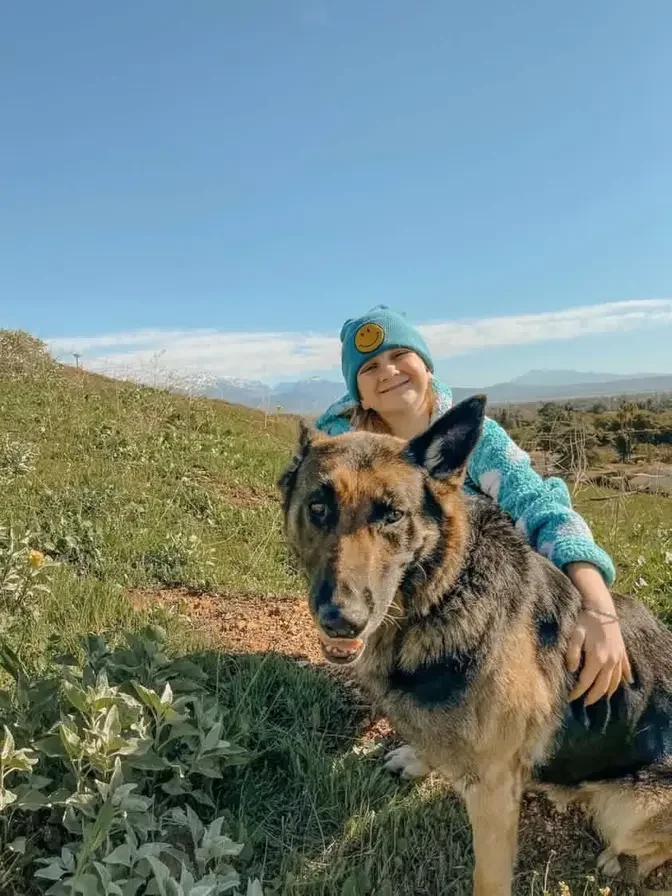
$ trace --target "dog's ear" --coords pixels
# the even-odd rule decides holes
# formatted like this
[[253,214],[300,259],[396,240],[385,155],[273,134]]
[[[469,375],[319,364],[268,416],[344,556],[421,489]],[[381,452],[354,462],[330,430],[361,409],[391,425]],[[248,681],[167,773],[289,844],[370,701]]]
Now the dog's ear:
[[283,472],[278,480],[277,485],[283,497],[283,501],[287,504],[293,490],[295,484],[298,471],[309,450],[314,435],[314,431],[302,418],[299,422],[299,428],[297,444],[294,456],[287,467]]
[[481,435],[487,400],[486,395],[476,395],[459,403],[440,418],[424,433],[410,441],[406,449],[408,458],[412,462],[425,468],[431,476],[439,480],[447,480],[461,475],[471,454]]

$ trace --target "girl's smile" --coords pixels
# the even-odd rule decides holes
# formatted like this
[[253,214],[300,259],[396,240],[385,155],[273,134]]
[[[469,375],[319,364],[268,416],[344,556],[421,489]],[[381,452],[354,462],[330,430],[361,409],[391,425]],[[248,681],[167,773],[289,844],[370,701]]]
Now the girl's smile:
[[411,382],[409,377],[404,377],[401,381],[395,384],[386,387],[382,387],[378,389],[378,393],[381,395],[397,390],[404,387]]

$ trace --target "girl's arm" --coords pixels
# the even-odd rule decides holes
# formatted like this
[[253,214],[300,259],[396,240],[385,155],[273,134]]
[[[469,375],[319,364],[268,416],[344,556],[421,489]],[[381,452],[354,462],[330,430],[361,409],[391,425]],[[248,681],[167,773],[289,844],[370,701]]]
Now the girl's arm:
[[570,698],[575,699],[588,691],[586,703],[591,703],[614,692],[622,680],[631,680],[631,673],[614,605],[608,587],[615,579],[614,565],[608,554],[596,544],[588,525],[573,508],[566,484],[557,476],[543,480],[532,468],[529,457],[508,435],[496,421],[486,417],[482,436],[468,464],[468,475],[481,491],[491,496],[511,517],[533,547],[567,574],[583,598],[583,609],[569,647],[567,662],[570,671],[578,671],[582,650],[585,654],[584,666]]
[[570,494],[564,481],[557,477],[542,479],[533,469],[529,457],[508,435],[496,421],[486,417],[482,436],[468,464],[468,475],[483,492],[491,496],[512,518],[518,528],[534,548],[561,569],[574,562],[587,562],[598,568],[606,584],[611,585],[615,578],[614,564],[608,554],[596,544],[589,527],[580,515],[572,508]]

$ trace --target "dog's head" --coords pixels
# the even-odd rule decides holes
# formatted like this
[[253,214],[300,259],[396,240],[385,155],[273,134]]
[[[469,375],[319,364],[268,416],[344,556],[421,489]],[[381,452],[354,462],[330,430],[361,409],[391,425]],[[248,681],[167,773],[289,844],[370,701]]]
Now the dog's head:
[[433,573],[445,567],[451,553],[460,555],[464,542],[464,508],[461,488],[468,459],[481,434],[485,408],[485,396],[475,396],[455,406],[420,436],[408,442],[385,435],[357,432],[331,437],[316,434],[302,425],[296,455],[280,479],[286,535],[308,578],[310,607],[328,661],[341,664],[353,662],[363,653],[368,638],[389,616],[392,604],[413,577],[426,583]]

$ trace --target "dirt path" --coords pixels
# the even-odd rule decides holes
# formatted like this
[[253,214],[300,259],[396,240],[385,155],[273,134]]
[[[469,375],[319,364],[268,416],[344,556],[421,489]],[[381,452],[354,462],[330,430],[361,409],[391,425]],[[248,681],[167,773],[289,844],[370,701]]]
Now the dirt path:
[[229,593],[218,595],[204,595],[183,590],[164,590],[158,591],[133,592],[131,599],[137,607],[160,606],[174,610],[187,617],[194,632],[219,648],[244,653],[274,651],[295,659],[321,663],[322,655],[305,600],[267,595],[252,596]]
[[[205,595],[178,589],[157,591],[134,591],[129,596],[137,608],[161,607],[176,612],[187,619],[195,634],[217,649],[241,653],[252,653],[270,651],[281,653],[301,663],[310,663],[334,670],[324,660],[305,600],[289,596],[224,594]],[[564,813],[556,812],[544,797],[531,795],[525,798],[522,815],[520,854],[521,867],[537,867],[542,856],[547,858],[586,854],[596,856],[599,848],[597,839],[589,830],[584,817],[576,808]],[[374,743],[389,749],[398,742],[388,720],[364,708],[360,738],[365,743]],[[647,883],[650,888],[670,896],[672,892],[672,866],[667,866],[653,875]],[[358,694],[363,706],[368,707],[363,698]],[[341,677],[345,674],[339,670],[334,673]]]

